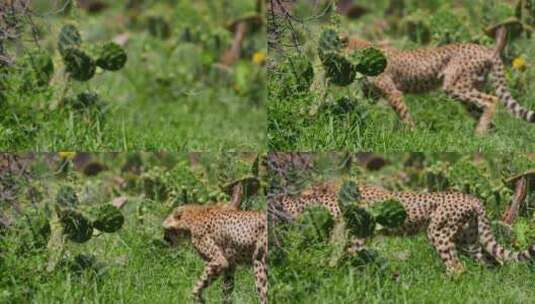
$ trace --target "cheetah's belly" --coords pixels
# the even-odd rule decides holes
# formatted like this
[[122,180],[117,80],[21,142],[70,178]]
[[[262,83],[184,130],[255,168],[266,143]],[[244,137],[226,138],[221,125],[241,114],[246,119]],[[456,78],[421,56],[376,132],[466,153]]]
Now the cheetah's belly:
[[410,93],[417,93],[431,91],[439,88],[443,80],[442,72],[449,60],[449,56],[447,56],[441,52],[417,51],[419,52],[413,52],[400,54],[391,58],[392,63],[386,72],[392,79],[398,89],[403,92]]

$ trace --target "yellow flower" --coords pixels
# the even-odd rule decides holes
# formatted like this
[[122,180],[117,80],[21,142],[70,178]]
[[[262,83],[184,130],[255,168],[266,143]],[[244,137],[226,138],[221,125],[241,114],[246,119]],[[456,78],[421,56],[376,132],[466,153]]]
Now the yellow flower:
[[63,159],[71,159],[75,157],[76,153],[77,152],[58,152],[59,157]]
[[262,51],[258,51],[253,54],[252,61],[253,63],[258,64],[260,65],[264,63],[266,58],[266,54]]
[[512,63],[514,69],[521,71],[524,71],[526,68],[526,63],[523,57],[518,57],[514,59]]

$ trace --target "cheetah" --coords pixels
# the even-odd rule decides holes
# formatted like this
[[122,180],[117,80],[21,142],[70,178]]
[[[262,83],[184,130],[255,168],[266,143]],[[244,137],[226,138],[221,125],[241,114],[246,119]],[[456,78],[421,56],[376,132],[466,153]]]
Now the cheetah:
[[[403,93],[422,93],[441,88],[449,96],[462,102],[468,109],[473,117],[479,120],[475,131],[476,135],[487,133],[499,99],[503,102],[509,112],[516,116],[529,122],[535,122],[535,112],[525,109],[514,99],[507,88],[504,73],[504,67],[500,54],[506,43],[506,28],[501,28],[497,33],[497,43],[493,49],[470,43],[445,45],[433,48],[426,48],[404,51],[384,46],[374,45],[367,41],[343,35],[342,40],[345,45],[346,50],[351,51],[374,46],[382,50],[387,58],[387,67],[382,73],[375,77],[367,77],[368,82],[374,90],[387,100],[403,122],[413,128],[414,124],[403,97]],[[490,74],[496,95],[483,93],[482,88],[488,75]]]
[[[535,244],[527,250],[516,252],[510,251],[498,244],[492,233],[491,227],[483,206],[480,200],[473,196],[455,191],[426,193],[402,192],[392,192],[376,186],[358,184],[360,196],[360,204],[367,206],[390,199],[396,199],[402,204],[407,213],[407,218],[397,232],[404,234],[413,234],[426,229],[428,238],[437,251],[448,272],[453,273],[463,272],[464,268],[457,255],[458,249],[481,262],[485,261],[484,251],[500,263],[508,261],[523,261],[535,259]],[[302,195],[294,197],[284,197],[279,199],[280,206],[290,214],[295,215],[305,210],[308,206],[319,205],[326,206],[332,213],[339,216],[341,212],[337,202],[337,195],[341,186],[341,182],[327,182],[313,187],[304,191]]]
[[206,263],[204,270],[199,280],[194,287],[192,294],[196,302],[204,303],[202,293],[218,276],[223,275],[221,288],[223,292],[223,303],[231,303],[232,292],[234,288],[234,273],[238,264],[252,264],[255,276],[256,290],[261,304],[267,304],[267,266],[266,261],[267,249],[266,220],[265,213],[254,211],[243,211],[223,205],[206,205],[188,204],[176,208],[165,220],[163,224],[165,231],[165,240],[175,245],[189,238],[193,246]]
[[[317,206],[322,206],[326,208],[338,225],[344,222],[341,219],[342,213],[338,203],[337,197],[339,188],[341,184],[337,182],[327,182],[323,183],[320,183],[305,189],[298,195],[291,195],[275,196],[273,200],[270,201],[271,209],[275,213],[283,213],[288,219],[293,220],[300,216],[307,208]],[[348,253],[354,253],[364,249],[365,240],[356,238],[352,238],[347,249]],[[334,228],[335,231],[340,228]]]

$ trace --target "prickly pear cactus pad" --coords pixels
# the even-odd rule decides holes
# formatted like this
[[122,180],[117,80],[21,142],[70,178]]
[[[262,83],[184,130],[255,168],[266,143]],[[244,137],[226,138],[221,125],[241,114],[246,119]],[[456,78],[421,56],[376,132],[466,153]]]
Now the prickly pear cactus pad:
[[314,73],[312,63],[305,55],[297,54],[292,56],[287,59],[287,64],[284,65],[286,71],[282,71],[284,76],[287,78],[285,82],[288,86],[292,86],[298,92],[302,92],[307,91],[313,81]]
[[330,52],[338,52],[342,49],[343,45],[343,44],[337,33],[334,29],[326,29],[321,33],[319,41],[319,52],[320,54],[324,54]]
[[76,193],[73,187],[69,185],[63,185],[58,191],[58,192],[56,196],[56,201],[59,206],[64,207],[74,207],[78,202],[78,198]]
[[96,212],[97,218],[93,223],[94,227],[102,232],[111,233],[118,231],[123,225],[125,220],[123,215],[120,210],[116,207],[112,205],[108,204],[100,207]]
[[374,216],[366,210],[355,205],[348,205],[343,208],[342,213],[347,227],[351,234],[357,237],[362,238],[366,238],[372,236],[374,232],[376,223]]
[[73,25],[68,24],[62,27],[59,34],[58,39],[58,49],[62,56],[65,56],[67,49],[72,48],[79,48],[82,42],[81,36],[77,28]]
[[348,261],[349,262],[351,266],[356,267],[362,266],[377,262],[379,258],[379,254],[376,250],[372,249],[364,249],[357,252],[353,255],[347,257]]
[[398,200],[391,199],[374,205],[370,211],[374,215],[377,222],[382,225],[389,228],[397,228],[403,224],[407,216],[407,214],[402,204]]
[[64,209],[58,211],[58,216],[61,224],[63,228],[63,234],[70,240],[74,242],[81,243],[88,241],[92,237],[93,231],[93,227],[91,221],[84,216],[80,213],[74,210],[70,209]]
[[387,60],[384,54],[379,50],[373,47],[369,47],[357,51],[350,55],[350,60],[355,67],[356,71],[367,76],[376,76],[382,73],[385,69],[387,65]]
[[335,30],[331,29],[326,29],[321,33],[319,41],[318,53],[325,70],[327,76],[333,84],[341,86],[348,86],[355,78],[355,73],[354,68],[352,65],[340,52],[343,46],[342,42]]
[[127,55],[124,49],[116,43],[111,42],[104,45],[100,51],[99,57],[96,62],[97,66],[109,71],[115,71],[119,70],[124,67],[127,60]]
[[80,81],[86,81],[90,79],[94,76],[96,68],[96,64],[94,60],[87,54],[83,51],[79,49],[71,47],[65,50],[65,54],[63,58],[66,68],[67,73],[74,79]]
[[343,55],[335,52],[327,52],[319,56],[325,69],[326,75],[333,84],[340,86],[346,86],[353,82],[356,75],[355,70],[353,66],[350,61],[346,59]]
[[357,203],[360,199],[360,192],[358,191],[358,187],[356,183],[356,182],[349,180],[350,181],[345,181],[342,185],[338,193],[338,202],[340,206],[341,209],[345,209],[348,206],[352,206],[357,205]]
[[76,109],[81,109],[89,107],[96,105],[99,101],[99,97],[97,93],[92,91],[86,91],[78,94],[71,102],[71,106]]
[[29,54],[28,55],[27,61],[31,67],[32,72],[32,76],[38,86],[47,86],[54,73],[54,66],[53,61],[50,55],[43,51],[37,51]]
[[301,233],[304,239],[303,243],[318,242],[327,241],[334,226],[334,221],[330,213],[326,208],[322,206],[315,207],[307,208],[304,213],[299,216],[296,222],[301,228]]

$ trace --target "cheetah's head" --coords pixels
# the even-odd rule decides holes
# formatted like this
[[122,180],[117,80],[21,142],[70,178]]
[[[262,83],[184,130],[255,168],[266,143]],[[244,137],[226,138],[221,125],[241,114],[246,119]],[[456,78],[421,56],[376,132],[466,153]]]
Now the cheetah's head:
[[177,208],[165,219],[163,223],[164,233],[164,240],[168,242],[171,245],[177,245],[183,241],[189,238],[190,233],[184,215],[186,210],[183,206]]

